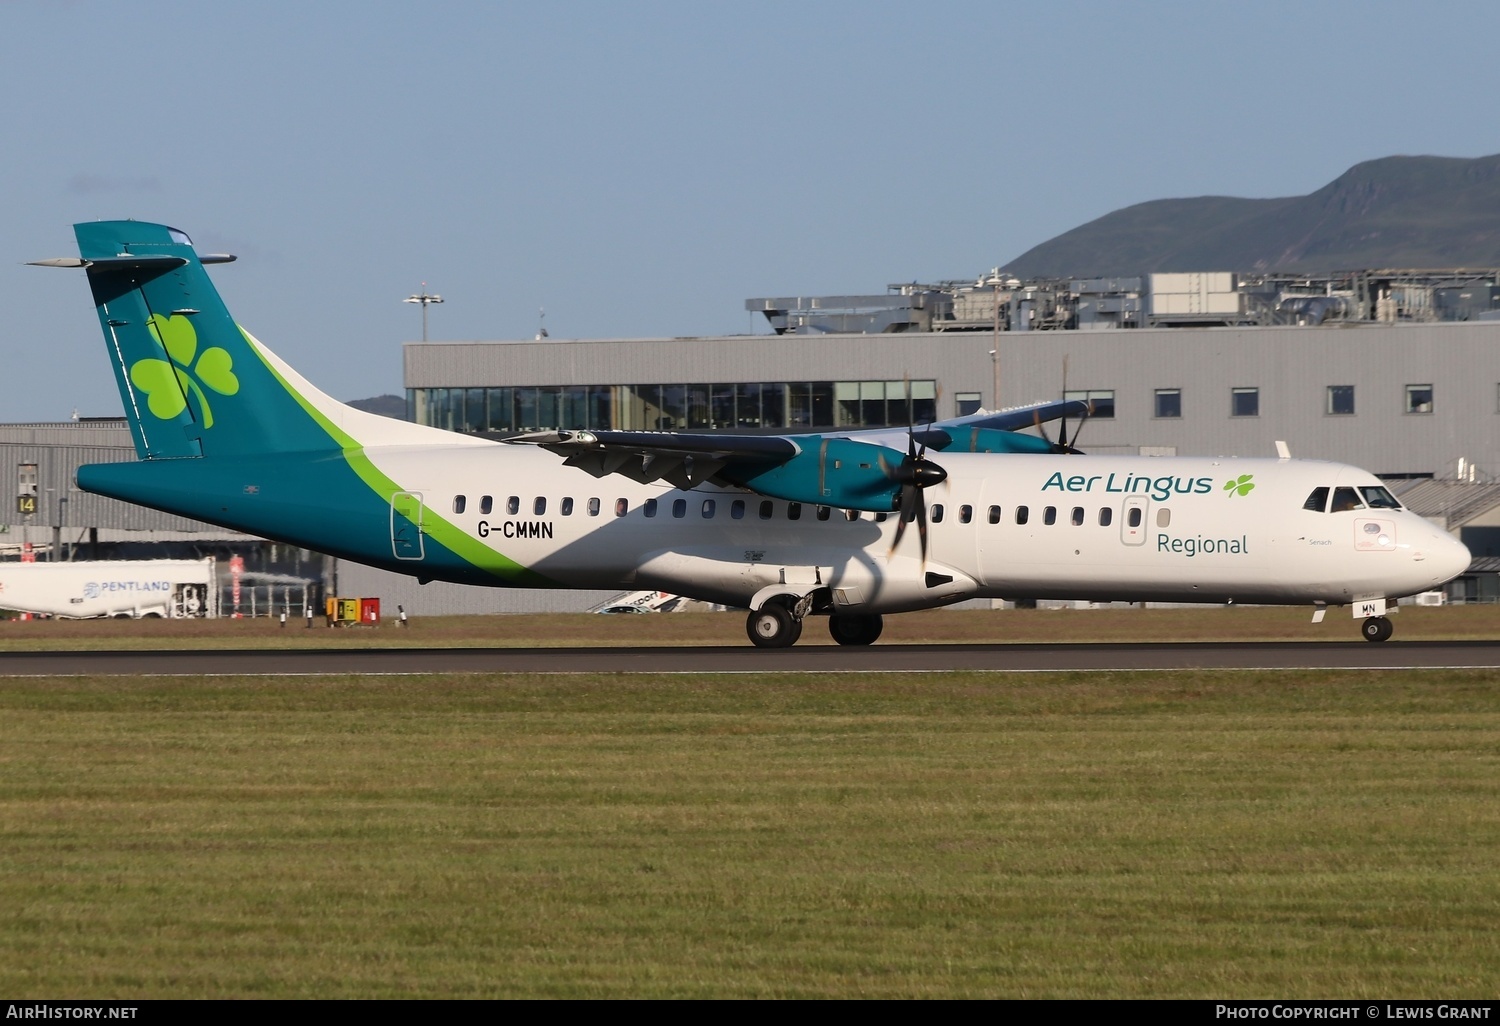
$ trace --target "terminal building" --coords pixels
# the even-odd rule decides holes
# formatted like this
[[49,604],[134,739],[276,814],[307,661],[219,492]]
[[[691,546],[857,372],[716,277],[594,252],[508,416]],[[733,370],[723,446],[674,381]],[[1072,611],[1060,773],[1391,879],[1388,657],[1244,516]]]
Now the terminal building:
[[[1062,397],[1090,399],[1094,410],[1075,439],[1085,452],[1142,455],[1269,456],[1283,440],[1294,456],[1352,463],[1382,476],[1408,505],[1459,535],[1476,557],[1472,573],[1449,587],[1456,601],[1494,601],[1500,560],[1500,271],[1360,271],[1322,277],[1212,273],[1022,282],[996,271],[975,281],[891,286],[884,295],[751,299],[745,305],[766,318],[768,333],[693,338],[463,341],[405,344],[407,419],[455,431],[499,437],[535,430],[597,428],[781,433],[910,424]],[[611,596],[431,585],[87,495],[69,485],[77,464],[135,457],[123,420],[0,427],[0,455],[21,496],[30,473],[31,513],[10,507],[0,528],[0,558],[14,558],[24,544],[54,557],[141,554],[200,555],[233,552],[267,577],[316,577],[331,593],[373,595],[417,613],[573,610],[597,605]]]

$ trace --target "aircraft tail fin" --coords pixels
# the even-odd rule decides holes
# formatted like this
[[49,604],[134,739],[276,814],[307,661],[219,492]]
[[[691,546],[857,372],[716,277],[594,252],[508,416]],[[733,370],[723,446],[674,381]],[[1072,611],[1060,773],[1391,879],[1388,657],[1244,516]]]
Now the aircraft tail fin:
[[481,441],[353,410],[316,389],[233,321],[186,234],[168,226],[136,221],[107,221],[75,224],[81,262],[45,261],[54,264],[85,267],[138,455],[147,460],[318,451],[376,444]]

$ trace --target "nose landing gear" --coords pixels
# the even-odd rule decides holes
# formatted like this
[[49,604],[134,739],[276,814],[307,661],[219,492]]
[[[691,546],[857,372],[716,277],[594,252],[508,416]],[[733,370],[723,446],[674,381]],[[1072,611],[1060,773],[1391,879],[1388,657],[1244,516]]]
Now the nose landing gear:
[[1364,620],[1361,627],[1361,633],[1365,640],[1371,642],[1384,642],[1392,636],[1394,628],[1390,620],[1383,616],[1372,616]]

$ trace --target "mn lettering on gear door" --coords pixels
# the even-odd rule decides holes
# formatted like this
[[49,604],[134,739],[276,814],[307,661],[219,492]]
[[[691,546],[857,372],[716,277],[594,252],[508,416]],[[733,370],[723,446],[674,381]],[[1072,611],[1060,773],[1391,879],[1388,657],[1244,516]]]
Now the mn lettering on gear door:
[[392,496],[390,520],[393,551],[395,558],[406,560],[420,560],[424,558],[423,527],[423,502],[420,493],[398,492]]

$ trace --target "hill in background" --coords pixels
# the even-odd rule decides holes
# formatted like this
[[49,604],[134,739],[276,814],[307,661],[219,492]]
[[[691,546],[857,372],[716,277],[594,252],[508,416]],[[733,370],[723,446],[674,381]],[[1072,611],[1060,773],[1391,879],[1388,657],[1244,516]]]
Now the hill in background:
[[1121,209],[1045,242],[1003,265],[1011,273],[1022,278],[1098,276],[1190,271],[1343,270],[1366,268],[1500,267],[1500,155],[1472,159],[1394,156],[1358,164],[1323,188],[1307,196],[1272,199],[1213,197],[1157,200]]
[[346,404],[356,409],[404,421],[406,417],[406,401],[404,397],[390,394],[380,396],[350,401]]

